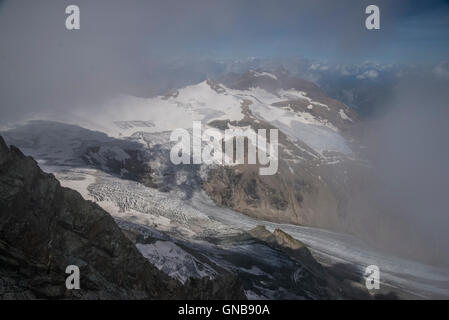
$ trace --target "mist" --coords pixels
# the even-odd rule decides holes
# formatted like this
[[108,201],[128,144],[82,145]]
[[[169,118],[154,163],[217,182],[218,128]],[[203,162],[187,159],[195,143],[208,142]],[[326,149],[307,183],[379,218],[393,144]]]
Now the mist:
[[427,74],[418,76],[404,77],[394,89],[394,95],[387,105],[384,113],[367,126],[367,133],[364,138],[367,148],[370,162],[373,167],[373,178],[365,190],[354,196],[354,205],[352,214],[359,223],[359,234],[384,249],[433,264],[449,264],[449,230],[449,150],[448,146],[449,128],[449,79],[443,74]]
[[[181,1],[136,0],[132,1],[34,1],[0,1],[0,70],[1,74],[0,85],[2,123],[19,119],[25,115],[54,110],[68,110],[85,107],[93,108],[115,93],[128,93],[141,96],[148,96],[179,84],[178,77],[188,78],[187,72],[176,70],[175,60],[180,58],[195,61],[201,57],[234,58],[254,55],[259,56],[309,55],[326,58],[355,61],[383,52],[384,44],[393,41],[395,32],[393,28],[409,10],[409,4],[393,4],[389,1],[378,1],[382,9],[382,26],[387,32],[368,32],[364,28],[364,9],[370,1],[349,1],[337,2],[304,0],[300,1],[209,1],[203,0]],[[65,30],[65,7],[74,3],[80,7],[81,29],[76,31]],[[189,71],[196,71],[193,66]]]

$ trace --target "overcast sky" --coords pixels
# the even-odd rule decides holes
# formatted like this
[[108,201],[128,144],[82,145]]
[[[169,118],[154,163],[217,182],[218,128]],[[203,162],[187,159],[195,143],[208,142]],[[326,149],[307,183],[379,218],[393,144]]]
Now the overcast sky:
[[[447,59],[449,34],[449,1],[437,0],[403,0],[399,1],[385,0],[368,1],[364,0],[285,0],[275,1],[253,0],[228,0],[224,1],[208,0],[158,0],[56,1],[41,0],[37,1],[1,0],[0,14],[3,38],[13,38],[44,37],[48,33],[55,37],[53,43],[77,40],[79,46],[89,45],[93,41],[101,45],[106,41],[99,37],[108,37],[116,44],[127,42],[134,45],[138,44],[150,51],[165,56],[192,54],[196,55],[241,56],[305,55],[310,58],[320,57],[324,59],[367,59],[380,60]],[[76,4],[80,7],[82,16],[81,29],[77,35],[65,40],[60,37],[69,37],[64,31],[65,7],[69,4]],[[371,31],[364,29],[365,9],[368,4],[377,4],[381,12],[381,30]],[[138,48],[127,48],[134,51]]]
[[[8,115],[46,108],[74,107],[106,97],[115,92],[143,91],[161,85],[161,66],[167,59],[188,57],[193,59],[201,57],[222,58],[303,56],[307,58],[332,61],[353,62],[363,61],[433,63],[449,59],[449,8],[448,1],[434,0],[421,1],[305,0],[258,1],[254,0],[162,0],[101,0],[39,1],[0,0],[0,88],[2,120]],[[368,31],[364,26],[366,5],[375,3],[381,8],[381,29]],[[81,29],[76,31],[65,30],[65,7],[69,4],[77,4],[81,12]]]

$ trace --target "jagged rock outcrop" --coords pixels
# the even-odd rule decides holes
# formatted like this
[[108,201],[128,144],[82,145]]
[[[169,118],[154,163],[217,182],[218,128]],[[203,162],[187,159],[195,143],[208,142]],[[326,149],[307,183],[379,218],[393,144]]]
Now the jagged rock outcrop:
[[[9,299],[31,299],[35,298],[54,299],[162,299],[166,298],[237,299],[246,298],[237,278],[231,275],[225,275],[213,280],[205,279],[189,281],[185,286],[166,275],[151,264],[142,256],[134,245],[123,233],[110,215],[93,202],[84,200],[78,192],[62,187],[53,175],[44,173],[32,158],[24,156],[20,150],[13,146],[8,147],[0,135],[0,298]],[[68,265],[77,265],[81,271],[80,290],[68,290],[65,285],[66,275],[65,270]]]
[[321,295],[319,299],[367,299],[378,298],[371,295],[362,285],[360,279],[353,278],[348,274],[342,272],[343,266],[329,267],[325,267],[317,262],[307,247],[300,241],[294,238],[280,229],[276,229],[272,232],[268,231],[265,226],[260,225],[248,231],[250,236],[265,243],[274,248],[286,254],[292,259],[301,263],[313,277],[300,281],[303,287],[308,288],[317,295]]
[[294,238],[280,229],[275,229],[272,233],[265,228],[267,227],[259,225],[248,232],[248,233],[255,238],[265,242],[269,245],[284,252],[290,257],[299,261],[305,265],[313,274],[318,274],[323,277],[323,268],[315,259],[312,255],[307,247],[300,241]]

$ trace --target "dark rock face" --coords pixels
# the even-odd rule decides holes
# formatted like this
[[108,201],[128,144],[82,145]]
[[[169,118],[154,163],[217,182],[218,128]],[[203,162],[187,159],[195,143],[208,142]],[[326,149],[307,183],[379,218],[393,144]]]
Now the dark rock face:
[[[230,274],[214,280],[204,279],[198,281],[190,281],[184,286],[157,269],[142,256],[134,245],[122,232],[110,215],[93,202],[84,200],[78,192],[62,187],[53,175],[42,172],[35,161],[30,157],[26,157],[14,146],[8,147],[0,136],[0,298],[9,299],[26,299],[33,298],[56,299],[66,298],[73,299],[156,299],[179,298],[223,299],[228,298],[241,299],[246,298],[238,281]],[[65,270],[68,265],[77,265],[80,270],[80,290],[68,290],[65,285],[66,275]]]
[[[279,136],[279,166],[276,174],[263,176],[258,173],[259,165],[237,165],[229,167],[217,167],[209,170],[207,178],[202,184],[203,190],[220,206],[227,207],[253,217],[278,223],[287,223],[312,226],[349,232],[348,222],[345,218],[347,198],[352,188],[360,188],[360,184],[357,178],[360,170],[357,161],[351,161],[342,155],[335,155],[334,159],[338,162],[328,166],[323,158],[305,144],[300,142],[292,143],[288,137],[280,131]],[[242,121],[227,122],[226,120],[214,121],[208,124],[221,129],[227,128],[229,124],[236,127],[242,127],[251,126],[254,130],[272,128],[276,128],[265,121],[255,119],[253,114],[242,106],[246,117]],[[247,142],[245,142],[245,155],[247,151]]]
[[249,231],[249,234],[255,238],[265,242],[269,245],[284,252],[293,259],[300,261],[310,270],[314,273],[323,276],[323,267],[315,260],[307,247],[300,241],[294,238],[280,229],[275,229],[273,233],[269,232],[264,226],[258,226],[253,229]]
[[[300,139],[292,139],[276,121],[270,123],[259,118],[251,109],[252,100],[243,100],[242,105],[243,119],[238,121],[216,120],[207,123],[211,126],[224,130],[230,126],[244,128],[250,126],[253,130],[279,128],[279,160],[277,173],[271,176],[263,176],[258,173],[259,165],[241,165],[212,168],[202,186],[203,190],[214,200],[217,205],[229,208],[255,218],[274,222],[304,225],[330,229],[342,232],[355,233],[355,227],[349,216],[352,209],[350,205],[350,196],[366,187],[363,180],[371,174],[358,157],[359,145],[353,131],[359,122],[357,114],[342,103],[329,97],[314,83],[288,75],[283,69],[273,73],[251,71],[241,74],[231,73],[220,80],[228,88],[239,90],[248,90],[252,88],[261,88],[277,96],[281,90],[294,90],[302,92],[316,103],[322,104],[313,107],[308,99],[298,99],[286,96],[284,101],[272,103],[272,107],[287,110],[298,115],[309,114],[314,118],[332,125],[354,154],[350,157],[343,152],[324,150],[320,153]],[[326,142],[326,134],[315,133],[316,138]],[[214,83],[214,88],[221,85]],[[341,112],[348,116],[343,118]]]
[[275,229],[273,233],[269,231],[263,226],[258,226],[248,232],[250,236],[263,242],[271,247],[284,253],[292,259],[300,262],[306,268],[307,272],[301,282],[302,288],[314,294],[317,299],[370,299],[374,298],[362,285],[360,279],[355,278],[344,272],[343,267],[350,268],[349,266],[338,266],[339,270],[334,267],[325,267],[316,261],[307,247],[300,241],[279,229]]

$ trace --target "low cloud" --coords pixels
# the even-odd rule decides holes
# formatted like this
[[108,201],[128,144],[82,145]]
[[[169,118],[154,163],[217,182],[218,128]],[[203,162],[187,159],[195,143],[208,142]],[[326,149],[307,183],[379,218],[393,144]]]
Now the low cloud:
[[388,102],[387,111],[370,126],[366,141],[375,177],[364,194],[355,195],[355,199],[363,199],[352,214],[364,223],[361,230],[370,230],[366,236],[385,249],[392,250],[433,263],[449,263],[449,234],[446,230],[449,226],[448,196],[449,184],[449,150],[447,142],[449,135],[449,91],[448,93],[449,81],[433,77],[429,74],[405,77],[395,88],[393,98]]

